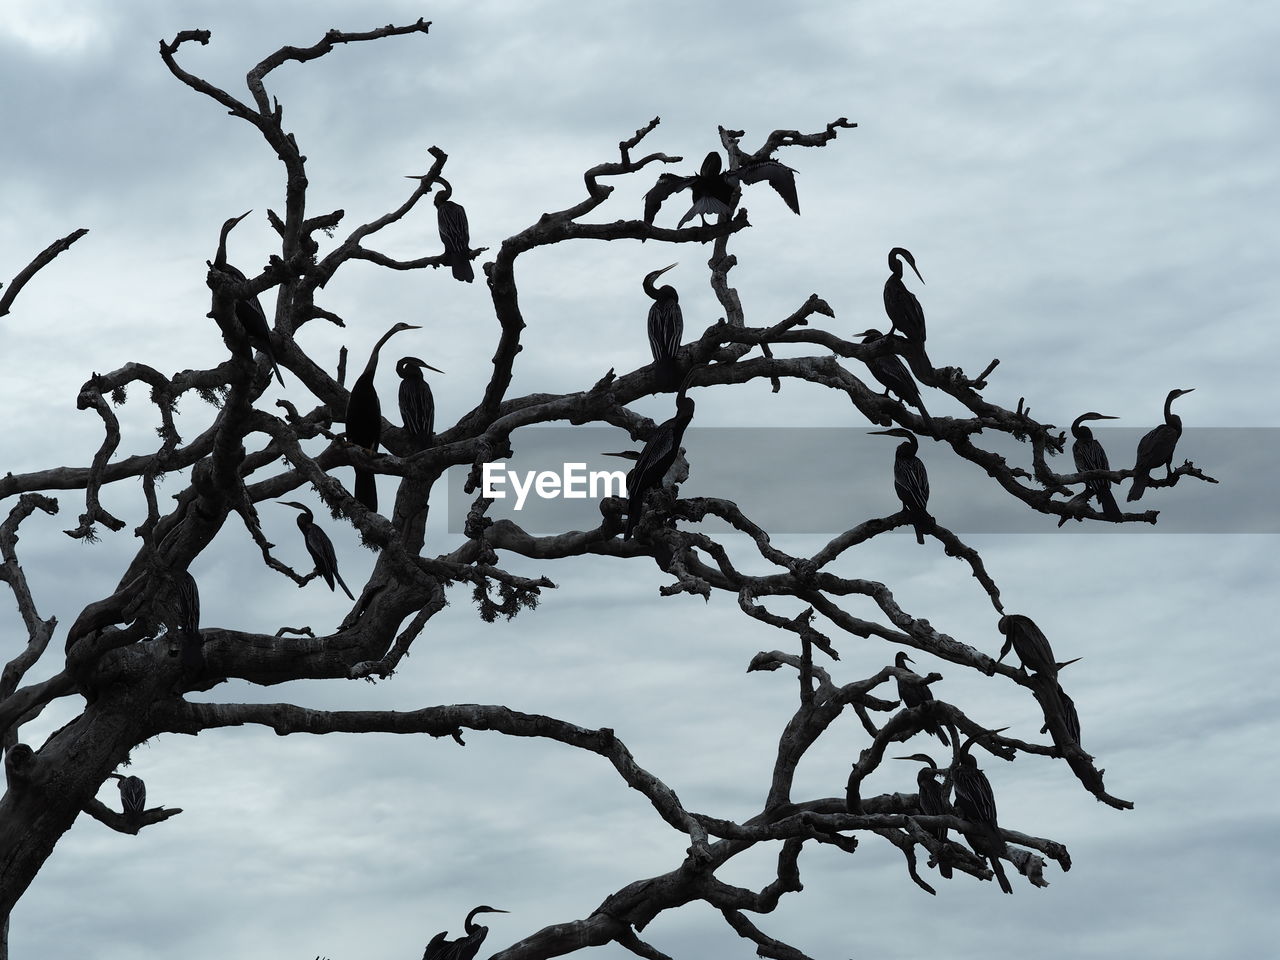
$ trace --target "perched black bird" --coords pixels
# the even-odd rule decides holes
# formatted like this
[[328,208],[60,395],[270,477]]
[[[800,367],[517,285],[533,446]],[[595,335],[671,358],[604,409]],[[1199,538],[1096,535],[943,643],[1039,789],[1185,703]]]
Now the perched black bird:
[[[257,296],[253,296],[235,301],[234,313],[250,344],[267,356],[282,387],[284,382],[273,353],[270,338],[270,329],[263,309]],[[253,211],[248,211],[243,215],[226,220],[221,228],[218,248],[212,266],[242,282],[247,282],[247,277],[242,271],[227,262],[226,247],[228,236],[231,230]]]
[[[460,204],[451,200],[452,192],[451,184],[442,177],[435,177],[441,189],[433,199],[437,212],[438,232],[445,251],[446,262],[450,265],[453,277],[458,280],[470,283],[475,278],[470,256],[469,224],[465,210]],[[426,175],[408,175],[409,179],[426,180]]]
[[794,213],[800,214],[793,169],[775,160],[749,162],[733,170],[723,171],[721,158],[718,152],[712,151],[706,155],[698,174],[691,176],[661,174],[655,186],[645,194],[645,222],[651,225],[663,202],[674,193],[689,188],[694,203],[677,224],[678,229],[696,215],[704,218],[716,214],[728,217],[732,212],[733,191],[738,184],[748,184],[766,180]]
[[[1073,458],[1078,471],[1110,470],[1108,458],[1101,444],[1093,435],[1091,429],[1083,425],[1084,420],[1118,419],[1093,412],[1088,412],[1077,417],[1071,426],[1071,432],[1075,440],[1072,447]],[[1097,478],[1086,481],[1087,489],[1096,499],[1103,513],[1108,519],[1118,521],[1123,518],[1111,490],[1112,481],[1106,478]]]
[[926,338],[926,327],[924,314],[917,297],[904,285],[902,259],[907,262],[920,280],[924,282],[916,266],[913,255],[905,248],[895,247],[887,254],[892,276],[885,282],[883,297],[886,314],[891,321],[890,335],[897,329],[909,341],[922,347]]
[[1150,479],[1150,471],[1161,465],[1166,466],[1167,476],[1172,477],[1172,460],[1176,445],[1182,433],[1182,420],[1171,412],[1171,404],[1177,397],[1193,392],[1194,388],[1172,390],[1167,396],[1164,406],[1165,423],[1154,428],[1141,439],[1138,446],[1133,482],[1126,501],[1135,501],[1140,499]]
[[933,525],[934,521],[927,511],[929,492],[928,476],[923,463],[917,456],[918,442],[914,434],[902,427],[879,431],[872,431],[871,435],[882,435],[902,437],[907,441],[897,446],[894,468],[894,487],[916,533],[918,544],[924,544],[924,532]]
[[[914,708],[934,699],[927,683],[912,671],[913,679],[905,680],[897,677],[897,687],[900,699],[905,707]],[[921,729],[937,737],[944,746],[949,746],[950,742],[944,728],[935,720],[924,723]],[[907,664],[915,662],[904,652],[898,652],[895,657],[895,666],[900,669],[908,670]]]
[[351,601],[356,600],[339,573],[333,544],[327,534],[315,523],[312,511],[302,503],[290,501],[278,501],[283,505],[289,506],[301,511],[295,521],[303,536],[304,544],[314,563],[317,571],[327,584],[331,591],[335,591],[335,579]]
[[[1059,683],[1057,687],[1057,695],[1062,706],[1062,719],[1072,740],[1078,745],[1080,744],[1080,720],[1074,702]],[[1049,726],[1047,722],[1040,730],[1042,734],[1048,732]]]
[[[374,385],[374,380],[380,351],[386,342],[396,333],[421,327],[401,322],[394,325],[375,345],[364,370],[351,387],[346,416],[346,440],[375,454],[380,443],[382,422],[380,401]],[[373,471],[360,467],[355,467],[354,497],[370,510],[377,511],[377,496],[375,475]]]
[[[930,756],[921,753],[894,759],[914,761],[929,764],[921,769],[917,773],[918,798],[921,815],[936,816],[948,815],[953,812],[948,802],[942,783],[937,779],[939,772],[936,764]],[[944,844],[948,838],[947,827],[937,827],[929,830],[931,834]],[[952,875],[952,866],[938,859],[938,870],[942,877],[949,879]]]
[[171,602],[172,622],[167,624],[170,656],[180,656],[183,671],[194,673],[204,668],[202,641],[199,633],[200,601],[197,584],[189,571],[183,570],[171,575],[173,589]]
[[1030,618],[1023,615],[1002,615],[998,623],[998,630],[1006,638],[996,661],[1002,660],[1012,647],[1017,654],[1025,670],[1041,676],[1056,677],[1059,668],[1048,640],[1038,626]]
[[647,441],[628,477],[628,497],[627,520],[623,535],[624,540],[630,539],[640,519],[646,497],[650,491],[659,486],[678,455],[683,435],[693,417],[695,406],[693,399],[685,394],[696,368],[687,374],[677,394],[675,415],[658,426]]
[[952,783],[955,791],[954,809],[957,815],[970,822],[974,829],[965,834],[975,853],[988,859],[998,882],[1005,893],[1012,894],[1012,888],[1001,864],[1001,858],[1009,853],[998,826],[996,805],[990,783],[969,752],[973,742],[971,738],[958,751],[951,768]]
[[477,955],[489,929],[473,922],[475,915],[485,912],[504,913],[509,912],[487,906],[478,906],[469,913],[464,921],[465,936],[452,940],[446,940],[447,931],[442,931],[432,938],[425,949],[422,960],[473,960]]
[[643,282],[643,290],[654,302],[650,308],[647,321],[648,336],[657,377],[659,390],[664,392],[676,389],[680,379],[676,355],[681,343],[683,331],[683,319],[677,290],[669,285],[655,286],[658,277],[678,264],[673,264],[647,274]]
[[126,818],[135,822],[141,820],[146,807],[146,789],[144,781],[136,776],[124,776],[116,774],[121,797],[122,811]]
[[[892,391],[903,402],[914,406],[920,410],[921,416],[927,426],[932,430],[933,422],[922,401],[919,389],[901,358],[895,354],[885,354],[867,361],[867,365],[874,378],[886,388],[885,397]],[[885,337],[879,330],[872,328],[861,333],[863,345],[873,343]]]
[[402,381],[399,390],[399,407],[404,428],[409,434],[416,449],[425,449],[434,442],[434,400],[430,386],[425,380],[422,372],[423,368],[440,373],[444,372],[415,357],[407,356],[397,361],[396,370]]

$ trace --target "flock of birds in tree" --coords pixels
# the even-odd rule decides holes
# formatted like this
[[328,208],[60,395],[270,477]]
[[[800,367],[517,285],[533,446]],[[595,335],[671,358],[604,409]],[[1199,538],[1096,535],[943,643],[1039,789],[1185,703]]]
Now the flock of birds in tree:
[[[920,730],[938,738],[943,746],[954,750],[950,766],[941,769],[931,755],[920,753],[894,758],[927,764],[918,771],[916,804],[921,815],[929,817],[955,814],[969,825],[962,831],[973,853],[989,862],[993,875],[1005,894],[1014,892],[1001,863],[1010,856],[998,824],[996,804],[991,784],[971,754],[976,738],[970,736],[962,745],[954,725],[948,740],[947,726],[926,712],[920,721]],[[1057,663],[1048,640],[1035,622],[1022,614],[1005,614],[999,619],[998,630],[1006,638],[996,662],[1000,661],[1012,650],[1020,661],[1023,671],[1056,707],[1071,745],[1079,746],[1080,726],[1075,706],[1058,681],[1059,670],[1075,660]],[[929,684],[906,665],[912,662],[904,651],[894,656],[899,697],[904,708],[918,708],[934,700]],[[940,846],[933,861],[943,879],[953,876],[945,846]],[[946,827],[930,826],[925,831],[944,845],[949,837]],[[1060,750],[1066,745],[1059,741]]]
[[[636,460],[628,478],[624,540],[633,539],[650,493],[661,488],[678,455],[696,405],[686,393],[699,365],[682,372],[678,355],[683,337],[683,318],[676,288],[656,282],[677,263],[646,274],[641,287],[652,302],[647,325],[656,392],[676,392],[676,414],[655,428],[641,451],[619,454]],[[1000,832],[992,786],[971,754],[974,737],[960,745],[958,731],[926,714],[919,728],[953,750],[952,763],[943,769],[924,752],[897,758],[925,764],[917,774],[917,806],[923,816],[957,815],[969,824],[964,834],[974,852],[987,860],[1004,893],[1013,893],[1000,861],[1009,853]],[[924,282],[911,252],[896,246],[888,254],[890,273],[882,293],[889,333],[872,328],[859,333],[865,346],[888,339],[890,348],[866,361],[871,376],[903,403],[917,408],[928,432],[936,429],[906,362],[927,364],[925,315],[918,299],[903,282],[904,263]],[[712,151],[694,176],[663,174],[644,197],[644,222],[651,225],[665,200],[687,189],[693,201],[676,228],[696,217],[730,217],[736,192],[743,185],[766,181],[797,215],[799,208],[793,169],[773,160],[747,162],[733,170],[723,170],[720,155]],[[1070,740],[1078,746],[1081,728],[1074,704],[1056,678],[1061,668],[1042,630],[1026,615],[1002,615],[997,628],[1005,638],[998,661],[1013,650],[1026,673],[1043,686]],[[904,427],[871,432],[901,438],[894,460],[893,486],[920,545],[937,523],[928,512],[929,484],[916,435]],[[381,403],[374,382],[381,350],[394,334],[420,327],[398,322],[377,341],[362,372],[352,385],[345,414],[346,440],[374,455],[382,437]],[[401,418],[414,450],[428,449],[434,442],[434,398],[422,371],[444,372],[411,355],[396,363]],[[1111,490],[1108,455],[1085,422],[1117,418],[1088,411],[1071,424],[1076,470],[1087,474],[1086,489],[1108,521],[1124,519]],[[184,671],[196,672],[204,665],[199,632],[199,596],[194,579],[184,570],[171,583],[170,654],[180,658]],[[1164,422],[1140,439],[1128,501],[1140,500],[1156,468],[1164,466],[1169,477],[1182,424],[1170,405],[1191,389],[1174,389],[1164,401]],[[441,188],[434,197],[439,234],[454,279],[473,282],[468,218],[446,180],[435,177]],[[356,599],[339,573],[333,544],[304,503],[280,501],[300,512],[296,521],[316,571],[333,592],[339,585],[350,600]],[[256,294],[236,297],[232,313],[246,343],[266,355],[276,379],[285,387],[272,347],[270,327]],[[507,912],[481,905],[465,916],[464,936],[450,941],[443,930],[428,943],[422,960],[470,960],[476,956],[489,929],[473,921],[480,912]],[[934,699],[928,683],[906,665],[912,662],[904,651],[894,657],[899,698],[906,709],[921,707]],[[123,815],[133,824],[142,823],[147,790],[140,777],[112,774],[119,782]],[[227,220],[221,228],[217,253],[210,266],[245,285],[248,277],[227,261],[227,238],[248,213]],[[356,466],[353,494],[368,510],[378,510],[375,472]],[[934,860],[944,879],[954,873],[945,855],[946,827],[929,828],[942,854]]]

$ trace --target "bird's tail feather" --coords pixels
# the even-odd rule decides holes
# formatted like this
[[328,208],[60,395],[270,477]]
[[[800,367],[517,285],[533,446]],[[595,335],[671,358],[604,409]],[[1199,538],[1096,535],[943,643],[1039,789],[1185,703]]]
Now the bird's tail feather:
[[658,391],[669,392],[677,389],[681,381],[679,365],[675,357],[662,357],[655,361],[655,367]]
[[1013,890],[1004,870],[1000,857],[993,855],[988,858],[996,878],[1003,892],[1007,894],[1012,894]]
[[378,510],[377,493],[375,475],[372,471],[360,468],[355,468],[354,497],[369,510],[374,511]]
[[355,601],[353,594],[343,580],[340,574],[335,569],[334,574],[338,585],[340,585],[350,600]]
[[453,258],[452,267],[452,274],[455,279],[469,283],[474,281],[474,270],[471,261],[463,255],[459,254]]
[[1104,516],[1113,521],[1118,521],[1122,519],[1122,513],[1119,508],[1111,489],[1110,483],[1106,483],[1100,490],[1098,494],[1098,500]]
[[1144,492],[1148,481],[1148,477],[1145,473],[1139,472],[1134,476],[1132,485],[1126,499],[1130,502],[1140,499]]

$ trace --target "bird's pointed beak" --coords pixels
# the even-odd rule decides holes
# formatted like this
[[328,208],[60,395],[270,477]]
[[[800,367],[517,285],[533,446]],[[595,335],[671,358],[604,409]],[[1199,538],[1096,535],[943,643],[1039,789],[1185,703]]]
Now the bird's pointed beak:
[[678,261],[669,265],[654,272],[654,277],[659,276],[672,269],[678,266]]
[[1184,395],[1189,393],[1194,392],[1195,388],[1180,389],[1180,393]]
[[882,430],[880,431],[869,431],[867,435],[895,435],[889,430]]
[[1006,640],[1001,649],[998,657],[997,658],[997,662],[1001,662],[1008,653],[1012,647],[1012,641]]
[[235,218],[233,224],[237,224],[243,220],[253,212],[252,208],[239,216]]

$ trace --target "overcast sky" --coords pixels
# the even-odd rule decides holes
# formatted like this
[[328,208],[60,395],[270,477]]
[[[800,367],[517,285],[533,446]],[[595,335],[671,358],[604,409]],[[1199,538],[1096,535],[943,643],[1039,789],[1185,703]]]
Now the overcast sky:
[[[644,147],[684,156],[689,171],[718,143],[717,124],[744,130],[751,151],[775,127],[815,131],[840,116],[860,124],[821,151],[793,149],[802,217],[761,187],[746,194],[753,227],[730,244],[749,324],[776,323],[816,291],[834,306],[836,333],[881,325],[886,250],[902,244],[916,255],[933,361],[975,372],[999,356],[986,396],[1062,426],[1087,409],[1121,417],[1110,458],[1124,467],[1171,387],[1196,388],[1178,404],[1187,427],[1275,427],[1277,358],[1280,15],[1269,5],[985,2],[641,3],[125,2],[6,0],[0,11],[0,281],[76,226],[92,231],[29,286],[0,326],[1,472],[86,463],[102,438],[99,418],[74,408],[82,381],[134,359],[168,372],[217,362],[226,349],[209,319],[205,272],[223,219],[254,208],[232,239],[232,260],[254,273],[272,251],[265,210],[283,208],[281,167],[257,134],[171,77],[156,48],[182,28],[210,28],[211,45],[182,47],[182,64],[240,97],[247,68],[283,44],[311,45],[326,31],[432,19],[431,34],[358,45],[273,73],[270,87],[309,162],[310,213],[345,208],[343,232],[400,204],[439,145],[477,245],[488,246],[583,196],[581,175],[655,115],[663,119]],[[896,850],[869,836],[854,857],[811,849],[800,860],[805,887],[758,924],[816,958],[1267,956],[1280,877],[1274,588],[1280,568],[1272,535],[1167,533],[1209,496],[1235,508],[1231,529],[1275,529],[1275,510],[1246,474],[1274,470],[1273,434],[1258,428],[1223,441],[1187,434],[1179,451],[1222,482],[1147,493],[1169,522],[1158,529],[1083,536],[1042,516],[1029,534],[971,533],[1010,610],[1034,616],[1062,658],[1085,657],[1064,676],[1110,792],[1136,802],[1132,812],[1103,807],[1053,760],[986,761],[1004,826],[1067,843],[1076,865],[1041,891],[1014,876],[1015,897],[959,874],[931,899],[908,880]],[[151,803],[186,812],[133,838],[81,817],[12,915],[12,956],[132,960],[246,957],[406,960],[480,902],[511,910],[489,921],[493,951],[553,922],[582,918],[622,884],[676,867],[686,844],[599,758],[554,745],[473,733],[466,747],[419,737],[287,737],[243,728],[152,741],[132,754]],[[662,599],[654,566],[592,558],[544,565],[511,557],[509,568],[555,579],[539,611],[485,626],[459,590],[391,682],[218,687],[209,698],[401,709],[453,702],[500,703],[615,732],[694,811],[739,819],[759,810],[779,732],[795,706],[792,676],[743,672],[757,649],[789,648],[789,638],[743,617],[732,597]],[[584,242],[526,256],[517,271],[528,326],[511,394],[578,389],[648,361],[641,276],[673,260],[689,334],[723,316],[706,282],[703,249]],[[358,361],[397,319],[424,325],[396,343],[448,372],[434,381],[440,426],[475,405],[497,334],[484,284],[459,285],[443,270],[394,275],[356,263],[327,286],[322,304],[348,319],[347,330],[309,324],[304,346],[331,368],[344,344]],[[315,582],[302,591],[265,569],[234,521],[195,566],[206,623],[271,633],[284,624],[331,631],[347,608]],[[842,558],[838,572],[887,582],[905,609],[988,653],[1000,647],[990,606],[965,566],[896,535]],[[85,603],[109,593],[134,543],[128,529],[90,547],[64,537],[83,503],[61,494],[62,514],[27,520],[19,550],[42,613],[68,626]],[[697,393],[699,426],[851,426],[848,402],[828,391],[757,384]],[[919,669],[944,673],[934,692],[980,719],[1032,738],[1039,723],[1009,687],[920,655]],[[755,952],[703,904],[661,916],[645,938],[673,957],[751,958]],[[865,735],[846,717],[801,766],[796,797],[838,795]],[[849,465],[850,495],[827,533],[893,510],[889,444]],[[406,260],[439,250],[429,205],[377,243]],[[884,644],[841,638],[837,682],[868,677],[893,657]],[[120,455],[154,448],[155,414],[135,388]],[[305,567],[291,509],[263,506],[261,519],[286,560]],[[651,172],[620,186],[596,220],[638,217]],[[373,564],[349,531],[328,524],[353,587]],[[725,879],[758,889],[771,877],[772,849],[726,871]],[[913,769],[877,772],[868,791],[914,791]],[[126,482],[105,504],[137,522],[141,488]],[[71,714],[53,708],[21,735],[36,746]],[[21,623],[4,599],[0,658],[16,651]],[[188,398],[179,429],[193,437],[214,411]],[[790,553],[809,554],[827,537],[795,534],[776,541]],[[929,445],[922,455],[940,477],[948,451]],[[636,404],[647,415],[668,417],[670,397]],[[960,409],[932,392],[935,416]]]

